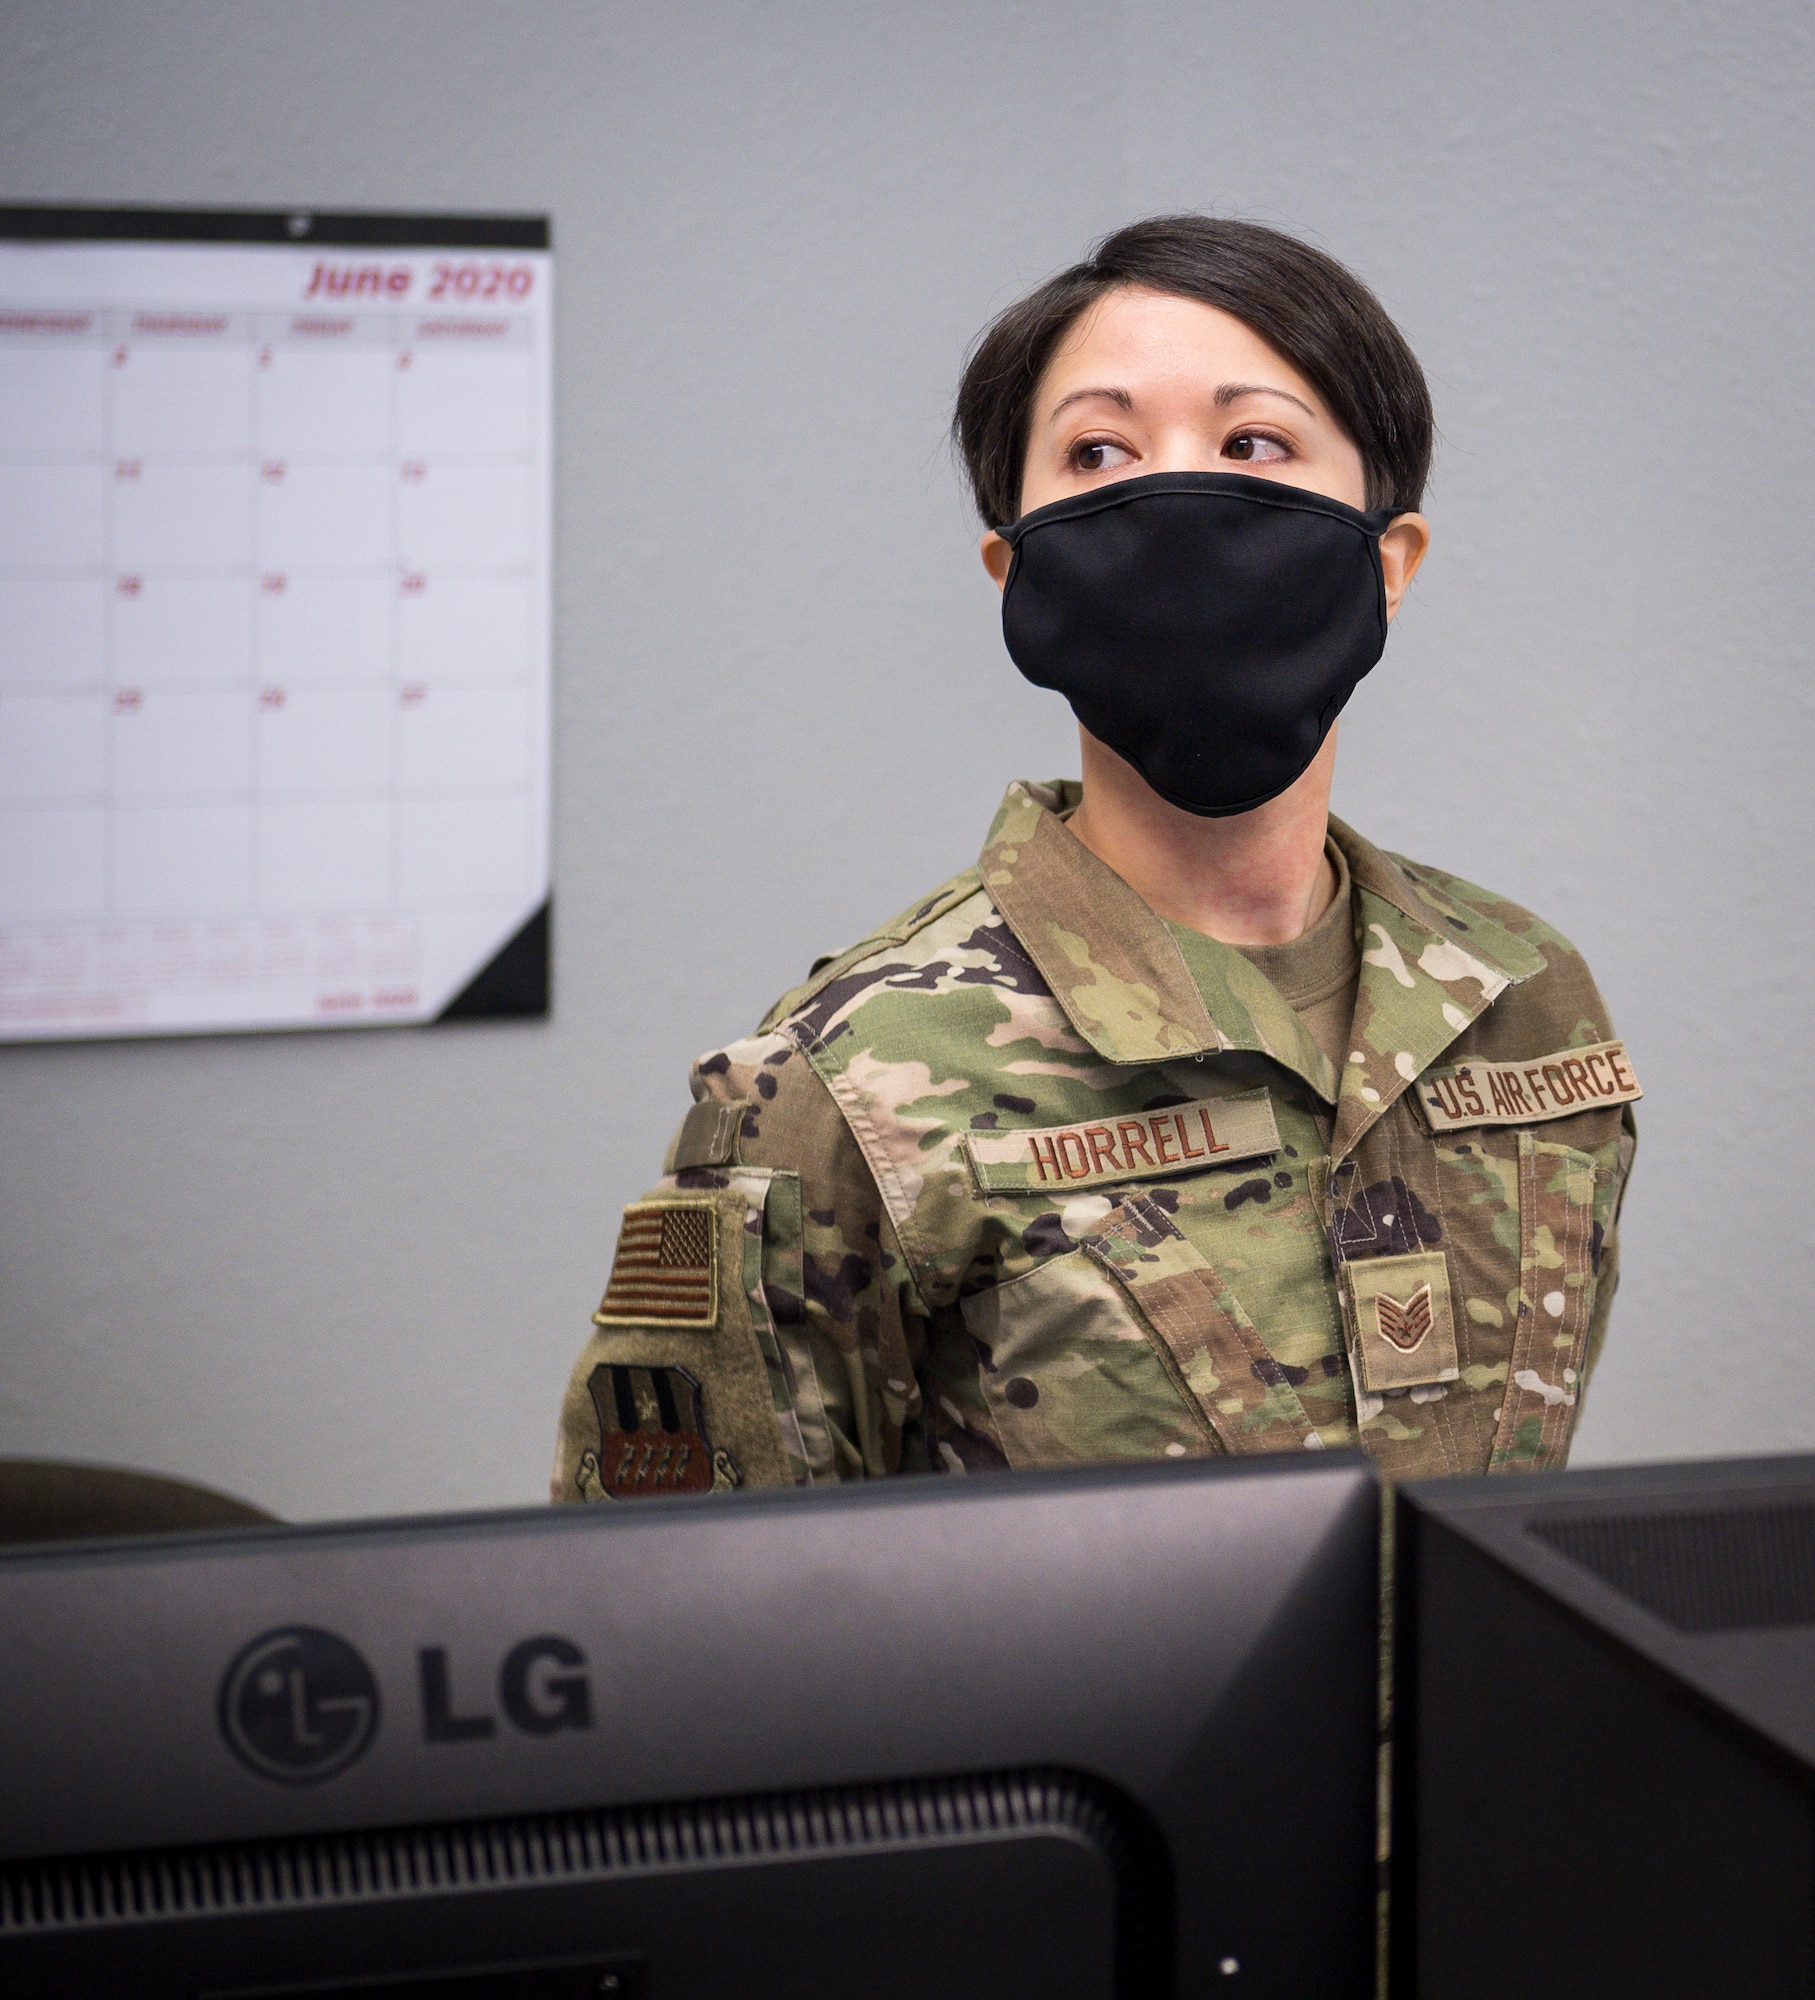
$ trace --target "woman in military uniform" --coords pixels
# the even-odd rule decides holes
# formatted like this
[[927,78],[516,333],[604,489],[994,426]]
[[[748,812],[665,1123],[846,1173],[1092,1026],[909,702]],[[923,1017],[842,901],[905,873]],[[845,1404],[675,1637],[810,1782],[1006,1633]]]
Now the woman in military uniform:
[[811,974],[746,1037],[702,1056],[658,1186],[626,1211],[608,1284],[564,1401],[552,1491],[564,1501],[763,1483],[1361,1444],[1390,1475],[1561,1465],[1607,1325],[1638,1085],[1584,962],[1554,929],[1491,891],[1382,851],[1328,813],[1339,709],[1373,664],[1430,539],[1421,504],[1433,424],[1420,367],[1372,294],[1321,252],[1253,224],[1174,216],[1133,225],[1000,316],[976,346],[954,421],[1016,665],[1069,700],[1081,723],[1082,782],[1012,783],[974,865]]

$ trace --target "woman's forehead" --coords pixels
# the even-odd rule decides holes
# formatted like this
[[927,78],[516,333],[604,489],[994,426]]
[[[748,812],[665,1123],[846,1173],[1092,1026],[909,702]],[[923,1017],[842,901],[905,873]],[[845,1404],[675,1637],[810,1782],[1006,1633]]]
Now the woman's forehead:
[[1314,388],[1278,350],[1234,314],[1204,302],[1137,287],[1118,287],[1092,303],[1067,330],[1042,375],[1036,401],[1043,417],[1087,382],[1137,395],[1141,387],[1179,386],[1214,391],[1235,382],[1286,389],[1322,413],[1323,403]]

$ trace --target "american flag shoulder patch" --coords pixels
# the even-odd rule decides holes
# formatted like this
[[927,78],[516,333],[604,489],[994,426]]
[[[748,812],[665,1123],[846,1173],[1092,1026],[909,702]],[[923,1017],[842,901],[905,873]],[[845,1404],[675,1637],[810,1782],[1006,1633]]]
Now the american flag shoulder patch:
[[717,1324],[717,1238],[715,1209],[705,1202],[638,1203],[625,1208],[609,1283],[592,1321],[599,1326],[630,1324],[706,1328]]

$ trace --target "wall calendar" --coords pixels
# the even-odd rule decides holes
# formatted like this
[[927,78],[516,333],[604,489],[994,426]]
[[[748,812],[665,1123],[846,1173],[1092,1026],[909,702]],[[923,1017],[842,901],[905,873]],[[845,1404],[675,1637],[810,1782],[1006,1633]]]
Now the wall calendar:
[[548,991],[552,261],[544,218],[0,208],[0,1040],[337,1026],[546,1011]]

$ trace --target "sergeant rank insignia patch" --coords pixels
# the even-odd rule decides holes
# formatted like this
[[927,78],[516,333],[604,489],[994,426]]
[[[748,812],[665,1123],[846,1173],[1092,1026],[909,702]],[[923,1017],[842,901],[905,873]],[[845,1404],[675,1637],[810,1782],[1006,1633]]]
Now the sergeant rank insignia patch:
[[1418,1287],[1408,1300],[1401,1302],[1382,1290],[1374,1299],[1379,1334],[1402,1352],[1413,1353],[1430,1332],[1434,1323],[1431,1288],[1427,1283]]
[[710,1328],[717,1320],[716,1215],[709,1203],[636,1203],[625,1209],[608,1287],[593,1320],[598,1325],[631,1324]]
[[576,1471],[576,1488],[586,1500],[625,1499],[648,1494],[726,1490],[742,1484],[742,1474],[728,1451],[711,1447],[705,1426],[701,1385],[685,1368],[601,1363],[592,1369],[587,1383],[599,1427],[599,1448],[582,1451]]

